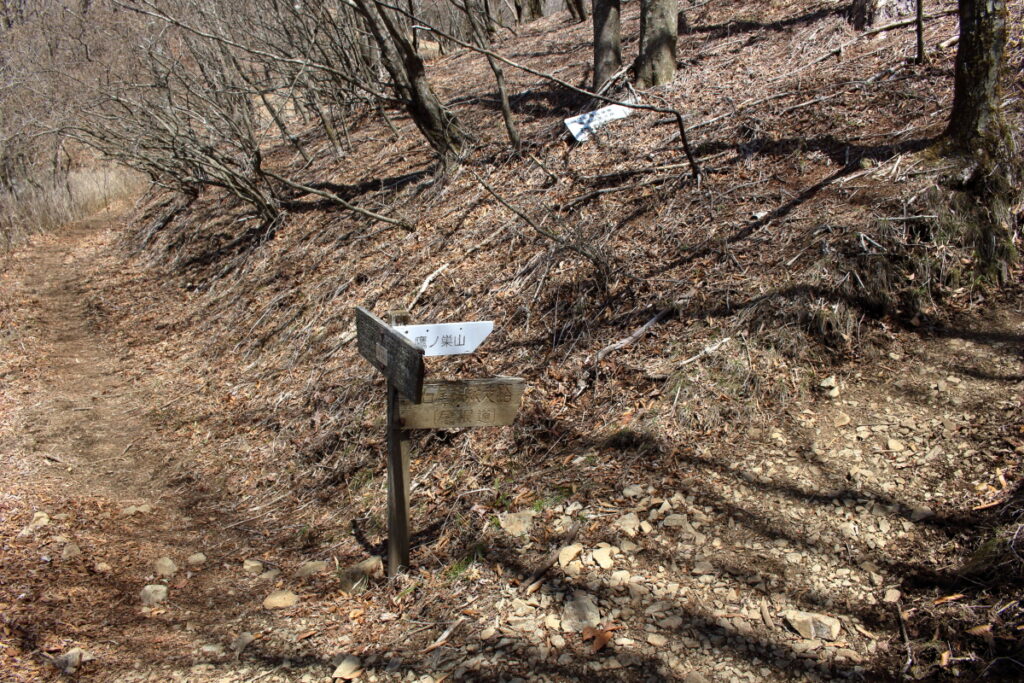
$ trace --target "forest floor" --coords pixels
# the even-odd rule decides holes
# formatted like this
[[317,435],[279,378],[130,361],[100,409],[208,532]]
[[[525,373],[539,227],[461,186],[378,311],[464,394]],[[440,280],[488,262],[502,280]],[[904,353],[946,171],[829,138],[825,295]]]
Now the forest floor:
[[[972,250],[951,238],[965,227],[944,206],[953,166],[936,151],[949,112],[956,20],[949,0],[927,2],[929,64],[914,63],[912,29],[855,33],[839,0],[758,3],[724,0],[692,7],[676,80],[642,97],[685,111],[704,175],[692,180],[673,127],[647,111],[615,123],[583,146],[566,139],[561,120],[591,105],[533,75],[509,69],[508,80],[529,156],[509,154],[485,59],[458,51],[430,63],[431,82],[480,138],[469,159],[440,169],[406,117],[354,114],[344,150],[303,129],[311,164],[268,133],[265,160],[360,204],[416,223],[409,233],[298,195],[281,224],[263,225],[239,203],[212,190],[190,200],[159,193],[34,240],[3,260],[0,289],[0,680],[258,681],[381,680],[858,680],[1012,678],[1022,671],[1021,457],[1024,453],[1024,294],[1019,266],[1000,290],[975,279]],[[528,386],[511,427],[415,432],[412,467],[412,567],[394,580],[383,579],[379,558],[385,548],[384,384],[352,344],[356,304],[378,313],[409,308],[417,321],[494,320],[496,330],[473,356],[428,360],[429,377],[521,376]],[[501,43],[504,54],[577,83],[587,83],[590,31],[561,14],[535,21]],[[1016,132],[1024,119],[1024,5],[1013,5],[1005,111]],[[635,50],[637,2],[624,5],[626,49]],[[520,216],[559,230],[560,244],[544,237]]]
[[[0,668],[6,681],[56,678],[76,646],[96,657],[80,669],[98,680],[327,680],[345,658],[368,680],[509,679],[515,675],[557,679],[674,677],[690,680],[766,680],[898,677],[911,651],[896,611],[916,635],[943,604],[946,622],[1014,621],[1020,596],[947,594],[930,578],[964,553],[957,540],[969,517],[947,512],[970,501],[1001,502],[1018,475],[1012,454],[1024,449],[1003,427],[1019,418],[1024,367],[1024,313],[1004,306],[940,334],[894,333],[889,356],[850,375],[834,397],[818,396],[788,406],[796,429],[749,429],[724,452],[701,449],[686,458],[701,467],[655,481],[622,479],[620,487],[585,505],[553,501],[502,518],[499,535],[524,534],[561,554],[536,591],[496,556],[430,576],[420,571],[387,583],[372,566],[369,590],[359,590],[335,563],[305,565],[313,557],[252,545],[252,536],[234,531],[238,521],[194,508],[167,463],[215,456],[194,440],[188,425],[168,426],[179,379],[138,362],[129,350],[152,339],[105,336],[88,302],[119,265],[109,246],[121,223],[116,216],[101,216],[35,242],[12,259],[0,282],[0,297],[10,315],[0,345],[0,447],[3,468]],[[983,656],[988,632],[977,632],[978,653],[941,639],[933,643],[935,662],[919,671],[954,673],[964,660]],[[170,587],[168,601],[145,607],[139,593],[154,583]],[[263,603],[272,592],[293,590],[297,604],[275,609]],[[573,518],[588,520],[578,538],[559,539]],[[816,624],[814,635],[795,631],[800,618]],[[177,568],[155,564],[170,557]]]

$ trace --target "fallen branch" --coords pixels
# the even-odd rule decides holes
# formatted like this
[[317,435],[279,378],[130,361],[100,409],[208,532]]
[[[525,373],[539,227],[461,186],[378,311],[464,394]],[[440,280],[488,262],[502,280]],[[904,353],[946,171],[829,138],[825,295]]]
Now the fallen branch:
[[561,549],[566,545],[572,543],[578,533],[580,526],[580,522],[575,522],[559,539],[554,550],[549,555],[545,562],[534,571],[530,578],[526,583],[526,594],[529,595],[537,591],[543,583],[542,579],[547,572],[552,568],[557,561]]
[[682,367],[697,361],[716,352],[720,348],[730,341],[732,337],[726,337],[716,342],[708,345],[699,353],[681,362],[678,366]]
[[435,278],[447,269],[449,264],[445,263],[428,275],[421,284],[417,290],[411,302],[407,307],[408,312],[412,310],[418,302],[420,298]]
[[670,306],[660,311],[643,325],[630,335],[599,350],[596,355],[593,365],[597,365],[610,353],[625,347],[635,342],[639,339],[652,327],[664,319],[675,310],[675,306]]
[[263,170],[263,173],[294,189],[322,197],[358,214],[396,226],[413,233],[416,228],[404,220],[388,217],[354,205],[335,194],[328,191],[315,188],[293,181],[271,171]]

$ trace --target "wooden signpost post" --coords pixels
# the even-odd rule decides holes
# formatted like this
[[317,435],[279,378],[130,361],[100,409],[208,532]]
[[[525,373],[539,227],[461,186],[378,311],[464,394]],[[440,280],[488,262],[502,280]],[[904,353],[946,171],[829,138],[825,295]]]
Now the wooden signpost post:
[[385,376],[387,383],[388,531],[388,576],[394,576],[409,564],[409,441],[407,429],[451,429],[468,427],[501,426],[511,424],[518,409],[525,384],[521,378],[505,377],[451,381],[424,381],[424,357],[472,353],[493,330],[493,322],[487,321],[408,326],[408,314],[394,314],[391,326],[361,307],[356,307],[357,344],[360,354]]

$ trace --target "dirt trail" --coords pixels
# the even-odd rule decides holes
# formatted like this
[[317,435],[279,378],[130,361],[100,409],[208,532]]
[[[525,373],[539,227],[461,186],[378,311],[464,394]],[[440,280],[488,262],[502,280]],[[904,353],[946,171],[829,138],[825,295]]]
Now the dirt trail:
[[[237,635],[228,622],[247,608],[258,607],[262,595],[240,600],[231,585],[238,580],[246,546],[213,517],[195,516],[179,498],[183,489],[168,481],[167,454],[184,447],[156,416],[169,399],[163,388],[100,330],[90,304],[88,264],[111,240],[116,216],[77,223],[57,235],[42,237],[10,259],[0,284],[0,462],[6,482],[0,500],[3,570],[0,574],[0,676],[1,680],[36,680],[60,677],[51,659],[79,646],[97,658],[80,672],[104,680],[165,680],[202,675],[204,659],[223,657],[224,643]],[[144,609],[139,595],[144,585],[168,583],[173,594],[168,604]],[[171,577],[156,577],[155,560],[170,556],[178,568]],[[237,680],[277,669],[278,662],[245,666]],[[48,515],[48,523],[30,532],[22,530],[39,511]],[[201,552],[207,561],[189,563],[186,558]]]

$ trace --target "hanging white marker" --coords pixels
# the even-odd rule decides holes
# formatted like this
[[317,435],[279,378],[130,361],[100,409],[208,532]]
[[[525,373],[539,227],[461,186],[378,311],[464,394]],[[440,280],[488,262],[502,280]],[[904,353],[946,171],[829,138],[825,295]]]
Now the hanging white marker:
[[632,111],[630,108],[620,105],[611,105],[578,116],[565,119],[564,123],[577,141],[582,142],[587,140],[597,128],[611,121],[622,119],[630,115]]
[[473,353],[493,330],[494,325],[493,321],[476,321],[472,322],[442,323],[438,324],[393,326],[394,330],[409,339],[415,345],[423,349],[425,356],[436,356],[466,354]]

